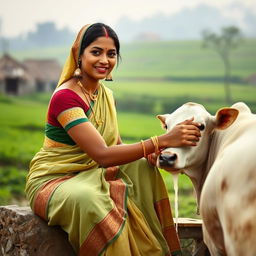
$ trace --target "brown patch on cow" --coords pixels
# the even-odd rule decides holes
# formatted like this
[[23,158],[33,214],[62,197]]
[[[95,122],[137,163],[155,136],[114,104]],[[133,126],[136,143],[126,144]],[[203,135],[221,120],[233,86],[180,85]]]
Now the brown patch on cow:
[[223,192],[227,191],[228,187],[226,179],[223,179],[221,183],[221,191]]
[[256,172],[254,170],[249,172],[248,171],[248,176],[247,177],[249,181],[254,180],[255,180],[256,176]]
[[248,204],[249,202],[251,206],[251,204],[256,204],[256,191],[253,191],[248,194],[247,198]]
[[252,225],[251,221],[247,221],[244,226],[243,229],[245,237],[248,235],[249,237],[250,235],[251,234],[253,229],[253,225]]

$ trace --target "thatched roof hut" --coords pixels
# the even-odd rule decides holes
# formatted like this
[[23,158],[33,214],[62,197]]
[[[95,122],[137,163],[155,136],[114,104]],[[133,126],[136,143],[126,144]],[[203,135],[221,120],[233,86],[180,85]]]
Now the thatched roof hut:
[[32,86],[34,82],[34,78],[33,77],[29,72],[25,65],[12,57],[8,54],[4,54],[0,59],[0,92],[8,94],[12,94],[16,95],[21,94],[32,91]]
[[36,82],[37,91],[48,91],[53,89],[56,87],[59,77],[61,73],[61,68],[58,62],[54,59],[27,59],[22,63],[25,65],[29,72],[34,78]]
[[50,91],[54,90],[57,84],[59,77],[61,73],[61,68],[58,62],[54,59],[28,59],[22,62],[15,59],[8,54],[4,54],[0,59],[0,93],[19,95],[34,92]]

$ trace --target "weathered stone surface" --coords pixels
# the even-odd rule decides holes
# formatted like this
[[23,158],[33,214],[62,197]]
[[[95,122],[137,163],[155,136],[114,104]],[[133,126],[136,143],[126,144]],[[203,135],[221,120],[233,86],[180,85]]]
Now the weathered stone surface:
[[0,256],[74,256],[75,254],[67,238],[67,234],[58,227],[49,227],[46,222],[34,214],[29,207],[20,207],[13,205],[8,206],[0,206]]

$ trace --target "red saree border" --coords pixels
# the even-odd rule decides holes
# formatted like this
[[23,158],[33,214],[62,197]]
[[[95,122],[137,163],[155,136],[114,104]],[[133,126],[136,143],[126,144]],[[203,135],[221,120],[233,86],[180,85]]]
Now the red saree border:
[[166,240],[172,255],[178,255],[177,253],[181,251],[179,239],[174,225],[172,214],[170,206],[169,198],[165,198],[159,201],[158,201],[154,204],[155,210],[156,212],[161,225],[163,234]]
[[105,176],[105,180],[108,181],[115,180],[118,173],[120,171],[119,166],[112,166],[114,167],[110,167],[106,169]]
[[35,196],[33,208],[35,214],[46,220],[47,220],[47,210],[49,199],[50,199],[52,194],[55,190],[60,184],[68,179],[72,178],[74,176],[67,176],[63,177],[55,179],[49,181],[40,188],[37,192]]
[[100,255],[104,251],[108,244],[114,241],[119,235],[122,229],[125,222],[125,218],[127,213],[126,208],[127,210],[127,184],[121,179],[113,181],[108,181],[110,185],[110,196],[113,200],[116,206],[108,213],[104,219],[95,226],[89,234],[87,238],[83,243],[80,248],[79,252],[79,256],[93,256]]

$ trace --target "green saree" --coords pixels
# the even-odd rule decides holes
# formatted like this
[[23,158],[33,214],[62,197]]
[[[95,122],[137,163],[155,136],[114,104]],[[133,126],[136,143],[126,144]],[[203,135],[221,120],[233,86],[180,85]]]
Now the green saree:
[[[68,234],[69,240],[78,256],[94,256],[98,255],[113,256],[134,256],[145,255],[160,256],[181,255],[179,242],[174,225],[167,192],[162,178],[158,169],[149,165],[145,158],[118,167],[102,168],[76,145],[60,147],[43,147],[32,160],[26,183],[26,193],[33,211],[39,216],[47,221],[49,225],[59,225]],[[116,145],[119,136],[113,92],[101,84],[97,99],[93,107],[93,112],[88,116],[89,120],[102,136],[108,146]],[[72,50],[70,56],[65,66],[59,85],[68,79],[75,67],[74,53]],[[76,46],[87,27],[86,25],[80,32],[74,46]]]

